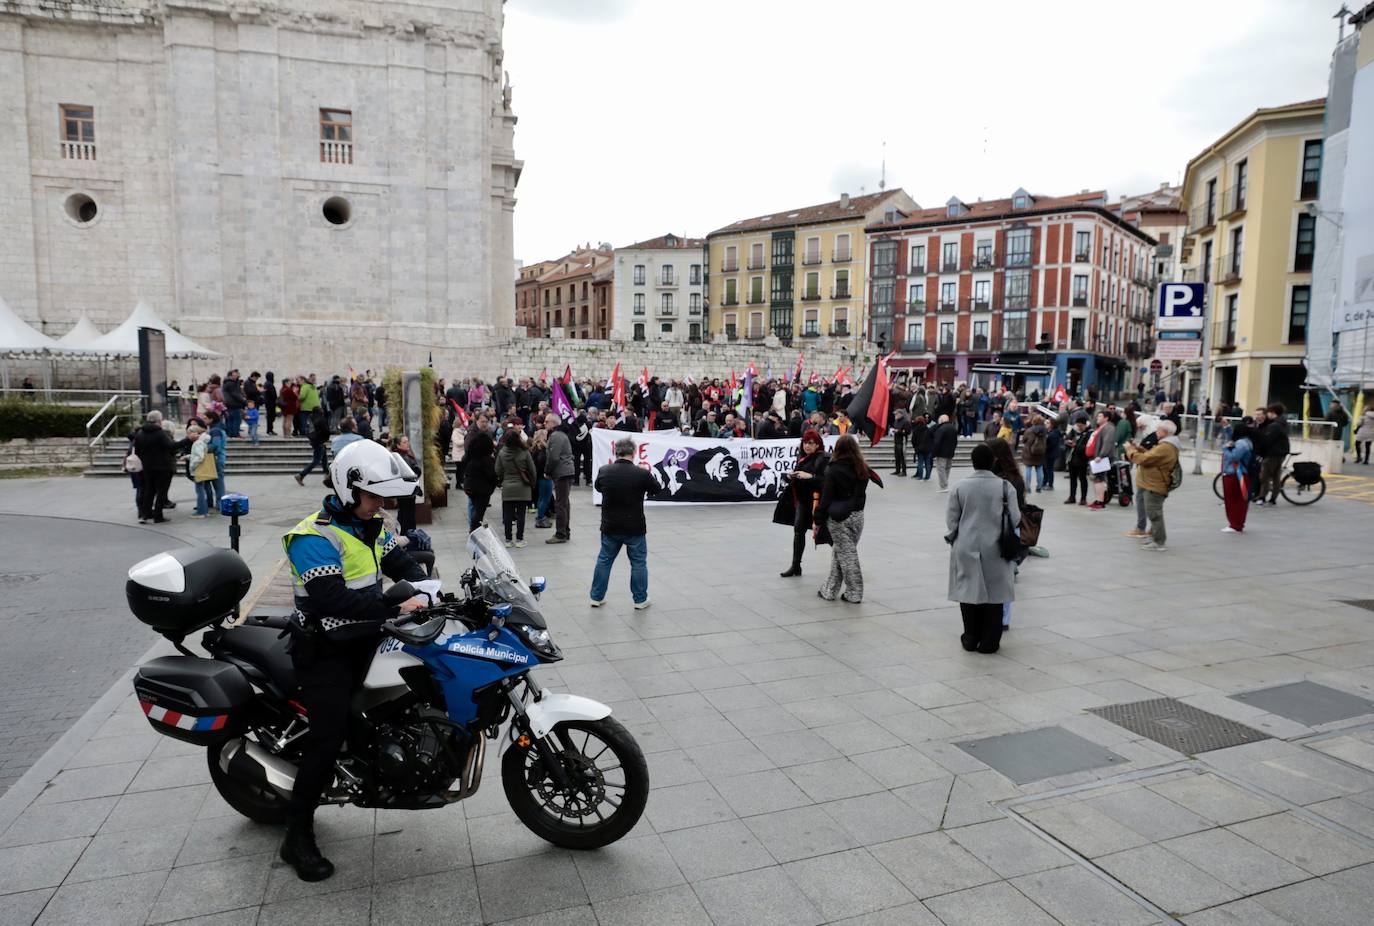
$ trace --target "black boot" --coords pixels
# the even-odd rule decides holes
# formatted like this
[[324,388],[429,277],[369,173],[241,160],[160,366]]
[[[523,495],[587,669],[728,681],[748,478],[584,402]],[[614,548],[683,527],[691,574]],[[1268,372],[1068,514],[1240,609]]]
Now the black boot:
[[788,570],[780,573],[780,577],[797,577],[803,574],[799,563],[793,563]]
[[787,571],[780,573],[780,577],[797,577],[802,574],[801,563],[808,534],[806,530],[798,531],[794,529],[792,564]]
[[295,869],[300,879],[309,882],[325,880],[334,873],[334,865],[322,856],[316,844],[312,817],[288,819],[286,835],[280,850],[280,857]]

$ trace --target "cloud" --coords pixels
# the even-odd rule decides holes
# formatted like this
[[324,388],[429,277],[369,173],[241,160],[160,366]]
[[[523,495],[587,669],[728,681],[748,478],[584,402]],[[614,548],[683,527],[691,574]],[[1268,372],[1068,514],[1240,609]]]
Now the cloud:
[[510,0],[509,7],[513,10],[537,17],[582,25],[602,25],[618,21],[627,17],[634,6],[634,0]]

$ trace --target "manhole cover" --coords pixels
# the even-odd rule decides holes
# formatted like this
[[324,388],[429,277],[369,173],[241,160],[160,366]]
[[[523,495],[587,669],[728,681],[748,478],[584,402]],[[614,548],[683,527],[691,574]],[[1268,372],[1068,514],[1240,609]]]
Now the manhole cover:
[[956,744],[962,749],[1018,784],[1036,781],[1114,764],[1123,765],[1128,760],[1062,727],[1054,726],[1026,732],[1002,735]]
[[1374,612],[1374,599],[1364,599],[1362,600],[1339,600],[1343,603]]
[[1233,695],[1233,699],[1305,725],[1312,726],[1374,713],[1374,705],[1369,698],[1358,696],[1333,688],[1308,681],[1304,681]]
[[1169,697],[1138,702],[1091,708],[1089,712],[1186,755],[1192,755],[1271,738],[1267,734],[1221,716],[1203,711]]
[[0,587],[8,587],[31,583],[41,578],[41,574],[0,573]]

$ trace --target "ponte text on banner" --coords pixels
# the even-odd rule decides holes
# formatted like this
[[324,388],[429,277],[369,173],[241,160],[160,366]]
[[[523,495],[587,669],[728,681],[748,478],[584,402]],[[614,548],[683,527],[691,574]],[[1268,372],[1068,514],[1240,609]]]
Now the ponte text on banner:
[[[601,428],[591,429],[594,462],[598,466],[614,462],[614,442],[623,438],[632,439],[636,445],[634,463],[650,471],[664,491],[648,500],[648,504],[775,502],[786,486],[784,477],[793,470],[801,442],[795,439],[778,440],[722,439],[687,437],[672,431],[633,433]],[[837,437],[824,437],[827,449],[832,449]],[[600,505],[601,495],[593,490],[593,504]]]

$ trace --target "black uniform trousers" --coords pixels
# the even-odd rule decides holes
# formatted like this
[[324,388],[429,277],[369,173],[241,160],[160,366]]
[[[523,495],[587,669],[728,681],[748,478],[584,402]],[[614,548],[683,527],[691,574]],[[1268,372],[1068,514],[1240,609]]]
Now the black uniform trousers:
[[292,659],[299,686],[296,697],[306,709],[309,729],[303,741],[303,753],[289,805],[289,813],[293,818],[306,817],[312,814],[326,788],[333,782],[335,765],[347,733],[352,695],[360,688],[378,644],[379,637],[372,635],[342,643],[331,642],[322,632],[315,631],[308,641],[292,642]]
[[894,474],[901,475],[905,475],[907,471],[906,452],[905,444],[906,440],[905,435],[898,435],[894,437],[894,453],[895,463]]

